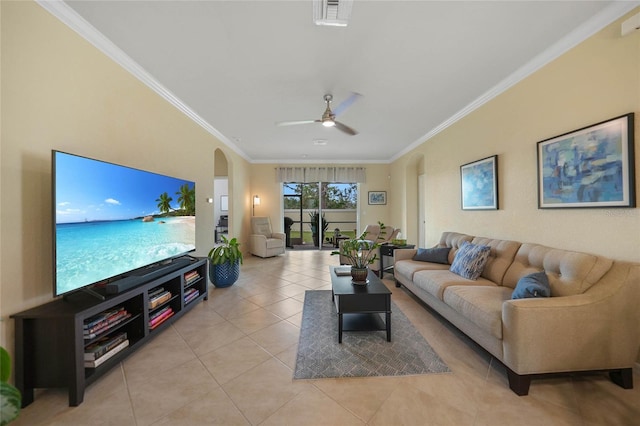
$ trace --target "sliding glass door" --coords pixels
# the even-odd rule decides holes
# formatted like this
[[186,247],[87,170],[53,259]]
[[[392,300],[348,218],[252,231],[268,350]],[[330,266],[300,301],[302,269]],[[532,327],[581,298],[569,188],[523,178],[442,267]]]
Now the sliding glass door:
[[283,198],[285,231],[289,223],[290,237],[290,247],[305,248],[303,247],[335,248],[340,238],[353,237],[357,231],[357,215],[358,183],[328,183],[324,182],[308,183],[284,182],[283,187]]

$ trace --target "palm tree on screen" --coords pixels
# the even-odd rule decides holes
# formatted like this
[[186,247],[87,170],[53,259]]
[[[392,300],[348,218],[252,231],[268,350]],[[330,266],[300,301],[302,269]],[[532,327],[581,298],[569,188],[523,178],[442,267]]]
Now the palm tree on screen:
[[195,189],[190,188],[188,184],[183,184],[175,195],[179,195],[178,201],[180,205],[180,208],[184,210],[187,215],[195,215]]
[[171,208],[170,204],[173,199],[169,196],[167,192],[164,192],[164,193],[160,195],[158,199],[156,199],[156,202],[158,202],[157,206],[161,213],[165,213],[170,212]]

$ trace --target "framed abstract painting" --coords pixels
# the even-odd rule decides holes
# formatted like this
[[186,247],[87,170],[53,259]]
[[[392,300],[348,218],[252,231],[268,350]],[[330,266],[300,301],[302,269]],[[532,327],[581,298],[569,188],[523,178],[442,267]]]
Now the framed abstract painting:
[[498,199],[498,172],[497,165],[498,157],[495,155],[460,166],[461,180],[462,210],[496,210],[499,208]]
[[542,209],[561,208],[635,207],[634,124],[634,114],[631,113],[538,142],[537,147],[538,207]]

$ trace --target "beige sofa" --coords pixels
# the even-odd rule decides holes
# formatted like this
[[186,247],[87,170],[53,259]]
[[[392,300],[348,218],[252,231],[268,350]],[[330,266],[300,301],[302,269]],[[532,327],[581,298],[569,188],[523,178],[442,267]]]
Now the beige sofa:
[[[437,247],[451,247],[448,260],[452,263],[458,248],[466,241],[491,247],[488,261],[480,277],[474,282],[449,271],[449,265],[411,260],[418,250],[403,249],[394,251],[394,276],[398,287],[404,286],[503,363],[507,368],[509,386],[517,395],[528,395],[531,378],[541,374],[587,371],[608,371],[611,378],[616,384],[628,389],[633,387],[632,372],[640,350],[640,264],[616,261],[595,255],[546,247],[541,245],[477,237],[445,231]],[[551,289],[551,298],[511,299],[512,292],[521,277],[543,269],[548,277]]]

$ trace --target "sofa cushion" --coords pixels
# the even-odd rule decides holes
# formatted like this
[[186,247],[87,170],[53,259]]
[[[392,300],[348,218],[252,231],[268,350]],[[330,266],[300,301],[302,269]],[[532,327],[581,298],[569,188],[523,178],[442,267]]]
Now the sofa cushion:
[[512,290],[501,286],[452,286],[447,288],[444,294],[444,302],[450,307],[470,322],[476,325],[498,339],[502,339],[502,306],[505,301],[510,299]]
[[482,237],[475,237],[471,243],[492,247],[491,248],[487,262],[482,272],[481,276],[501,285],[505,274],[508,268],[511,264],[521,244],[520,242],[506,240],[494,239]]
[[540,297],[550,297],[551,294],[549,281],[544,271],[534,273],[521,277],[512,293],[512,299]]
[[413,281],[415,273],[422,270],[444,270],[448,271],[449,265],[418,261],[410,260],[401,260],[394,263],[394,275],[402,281]]
[[[481,277],[476,280],[472,280],[464,278],[459,275],[454,273],[447,269],[440,269],[438,270],[433,269],[429,270],[424,270],[416,271],[413,277],[413,284],[428,293],[442,301],[444,292],[448,287],[455,286],[483,286],[496,287],[494,283]],[[439,265],[437,264],[427,263],[430,265]]]
[[582,294],[603,277],[611,267],[613,262],[609,259],[600,256],[584,253],[551,248],[536,244],[523,243],[517,253],[512,264],[508,269],[503,280],[504,285],[514,288],[521,277],[544,269],[549,280],[552,296],[566,296],[578,294]]
[[487,261],[491,247],[474,244],[468,242],[464,242],[458,251],[450,268],[450,271],[455,273],[464,278],[475,280],[481,275]]
[[451,248],[447,247],[436,247],[432,248],[419,248],[416,254],[413,258],[413,260],[417,261],[437,263],[442,264],[448,264],[448,255]]

